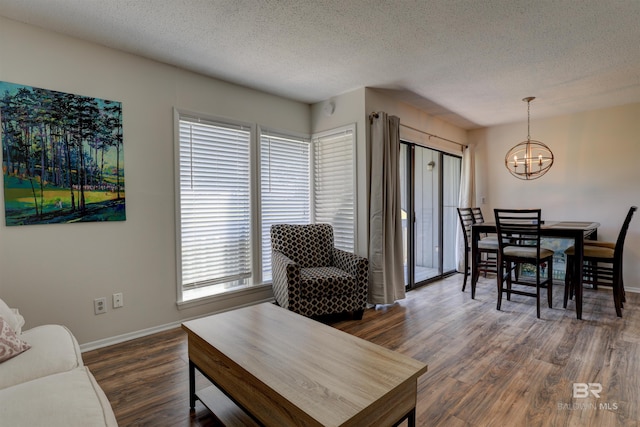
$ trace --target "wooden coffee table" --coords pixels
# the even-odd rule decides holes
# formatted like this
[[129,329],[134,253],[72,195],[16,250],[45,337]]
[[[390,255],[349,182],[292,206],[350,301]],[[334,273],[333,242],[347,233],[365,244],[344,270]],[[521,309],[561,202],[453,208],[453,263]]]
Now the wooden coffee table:
[[212,383],[250,416],[257,425],[276,426],[393,426],[407,419],[409,426],[415,426],[415,412],[418,378],[427,371],[427,366],[421,362],[268,303],[263,303],[183,323],[182,327],[188,333],[188,344],[190,387],[190,405],[193,410],[197,398],[211,409],[204,395],[211,395],[211,390],[195,393],[195,369],[199,370]]

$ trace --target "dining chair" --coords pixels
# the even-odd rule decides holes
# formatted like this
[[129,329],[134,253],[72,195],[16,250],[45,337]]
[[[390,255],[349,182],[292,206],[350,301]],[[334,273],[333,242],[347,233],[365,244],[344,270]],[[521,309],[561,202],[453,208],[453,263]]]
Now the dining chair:
[[[479,236],[486,242],[495,242],[495,251],[492,251],[486,254],[486,261],[491,263],[497,267],[497,253],[498,249],[497,236],[493,233],[489,234],[483,233]],[[474,224],[482,224],[485,222],[482,210],[480,207],[472,207],[471,209],[473,216]],[[497,268],[493,268],[493,272],[497,272]],[[485,276],[486,278],[486,271]]]
[[[478,242],[478,259],[475,264],[478,272],[489,273],[497,273],[497,265],[496,261],[498,249],[497,237],[483,237]],[[464,275],[462,293],[466,288],[467,279],[471,273],[471,267],[469,261],[471,250],[471,226],[475,223],[473,211],[474,208],[458,208],[457,210],[463,232],[465,249],[464,270]]]
[[470,208],[472,212],[474,220],[474,223],[484,223],[484,217],[482,211],[480,207],[473,207],[471,208]]
[[[615,243],[598,241],[586,242],[583,246],[583,283],[591,283],[596,290],[599,285],[611,286],[614,300],[614,304],[617,316],[622,317],[623,304],[626,300],[625,295],[623,276],[623,254],[624,244],[630,222],[637,208],[636,206],[631,206],[626,216]],[[572,299],[575,289],[572,275],[575,258],[575,247],[571,246],[565,250],[567,271],[565,275],[565,289],[563,305],[566,309],[568,299]]]
[[[507,300],[511,300],[511,294],[531,296],[536,298],[536,306],[537,318],[540,318],[540,296],[542,287],[547,289],[548,307],[552,308],[553,266],[554,251],[541,247],[541,209],[494,209],[499,248],[498,257],[498,293],[497,310],[501,309],[503,292],[507,294]],[[528,281],[522,276],[519,281],[512,278],[512,271],[525,263],[531,265],[535,268],[535,283]],[[527,291],[524,286],[535,286],[536,292]],[[547,274],[546,279],[541,278],[541,271],[546,270]],[[520,285],[517,289],[513,289],[513,284]]]

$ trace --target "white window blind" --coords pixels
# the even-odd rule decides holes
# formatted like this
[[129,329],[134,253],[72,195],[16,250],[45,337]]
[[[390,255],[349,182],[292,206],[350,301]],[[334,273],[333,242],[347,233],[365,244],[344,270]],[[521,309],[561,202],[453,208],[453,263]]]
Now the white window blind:
[[355,251],[355,173],[354,152],[355,140],[353,127],[327,132],[313,137],[313,189],[314,223],[328,223],[333,226],[335,243],[336,247],[351,252]]
[[271,254],[270,231],[271,225],[280,223],[295,224],[307,224],[311,222],[310,213],[310,143],[308,139],[295,137],[262,130],[260,140],[261,194],[262,276],[263,281],[271,281]]
[[181,273],[183,296],[185,291],[215,285],[224,289],[245,285],[251,276],[251,248],[250,221],[251,215],[250,192],[250,151],[251,127],[205,120],[181,115],[179,121],[179,189],[180,207]]

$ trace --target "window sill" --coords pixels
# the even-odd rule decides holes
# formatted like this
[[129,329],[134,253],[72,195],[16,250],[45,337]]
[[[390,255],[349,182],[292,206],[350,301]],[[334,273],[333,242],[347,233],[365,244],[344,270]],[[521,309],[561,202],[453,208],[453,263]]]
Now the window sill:
[[271,283],[257,285],[247,286],[237,289],[230,290],[225,292],[184,301],[178,301],[176,304],[179,310],[187,309],[212,303],[223,303],[227,301],[232,303],[236,300],[246,300],[256,302],[267,301],[273,299],[272,288]]

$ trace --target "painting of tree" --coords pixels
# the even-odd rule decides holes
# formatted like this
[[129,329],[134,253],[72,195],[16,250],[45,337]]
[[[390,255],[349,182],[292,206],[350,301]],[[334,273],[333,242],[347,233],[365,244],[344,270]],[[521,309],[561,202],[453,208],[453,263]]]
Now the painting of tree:
[[4,187],[5,217],[7,226],[38,224],[125,220],[125,192],[122,117],[122,108],[119,102],[60,92],[0,81],[0,133],[2,141],[2,160]]

